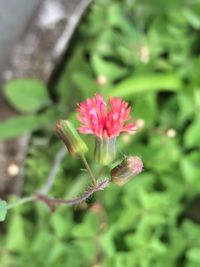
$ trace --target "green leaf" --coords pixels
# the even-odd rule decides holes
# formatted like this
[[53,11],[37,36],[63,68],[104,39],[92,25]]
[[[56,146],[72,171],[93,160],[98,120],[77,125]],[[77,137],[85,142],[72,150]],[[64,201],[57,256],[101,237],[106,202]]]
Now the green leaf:
[[190,25],[196,29],[199,29],[200,27],[200,21],[199,14],[195,13],[193,10],[189,9],[184,9],[184,14],[188,21]]
[[48,95],[48,92],[46,86],[40,81],[36,80],[20,79],[16,79],[18,80],[14,80],[7,82],[4,88],[4,92],[7,98],[12,105],[18,110],[22,112],[35,112],[46,105],[50,102]]
[[200,155],[198,151],[194,151],[187,155],[188,156],[184,155],[179,161],[180,171],[184,180],[190,188],[192,193],[198,192],[200,185],[199,179],[200,173],[199,165],[200,159]]
[[[67,235],[70,230],[71,226],[71,220],[70,216],[68,216],[65,218],[58,213],[54,213],[56,214],[52,214],[51,220],[51,224],[54,231],[56,235],[57,236],[61,238],[63,238],[61,237]],[[64,219],[68,218],[67,219],[67,220]]]
[[187,258],[188,258],[192,261],[196,263],[197,265],[200,264],[200,248],[198,247],[194,247],[190,249],[187,253]]
[[10,119],[3,121],[5,122],[0,123],[0,139],[4,139],[3,140],[14,138],[22,134],[24,134],[32,131],[38,128],[42,125],[45,124],[46,120],[45,116],[41,116],[27,115],[28,116],[23,115],[25,116],[20,116],[14,117]]
[[7,205],[6,201],[4,201],[0,200],[0,222],[4,221],[7,213]]
[[6,238],[6,248],[17,252],[21,252],[26,250],[27,248],[27,240],[28,242],[27,236],[25,233],[25,221],[21,215],[21,214],[16,211],[14,211],[12,215],[11,219],[9,222],[8,230],[8,234]]
[[109,95],[113,96],[122,97],[129,97],[133,94],[142,92],[157,91],[168,91],[166,90],[172,91],[176,91],[180,89],[181,87],[181,81],[176,75],[170,74],[152,74],[150,75],[140,76],[136,77],[132,76],[120,83],[111,91],[109,91]]
[[198,146],[199,148],[200,144],[200,140],[199,136],[200,130],[200,117],[195,120],[194,121],[188,128],[184,136],[184,142],[186,147],[194,147]]
[[101,236],[100,238],[102,245],[102,246],[105,250],[109,257],[111,257],[115,255],[116,253],[116,249],[114,245],[114,234],[116,230],[115,227],[110,227],[109,230],[105,231]]
[[97,84],[94,79],[92,81],[92,78],[88,75],[82,72],[75,72],[72,74],[72,78],[75,85],[79,88],[80,88],[85,98],[91,96],[92,96],[97,92],[99,88],[98,88]]
[[97,217],[93,214],[89,214],[89,212],[85,218],[85,219],[84,223],[76,225],[73,226],[75,227],[71,230],[71,234],[76,238],[86,238],[91,237],[92,239],[95,235],[97,229],[98,223]]
[[103,58],[96,54],[91,58],[91,63],[94,70],[97,76],[104,76],[109,79],[112,80],[123,76],[127,73],[126,69],[125,69],[118,65],[110,61],[107,61],[103,59]]
[[56,263],[60,260],[59,259],[64,257],[65,254],[66,256],[66,245],[63,244],[63,243],[60,243],[56,244],[52,250],[52,251],[47,260],[47,261],[48,266],[52,266],[57,264]]
[[156,254],[165,254],[167,252],[167,248],[165,244],[163,243],[158,239],[154,238],[150,243],[151,248],[154,250]]
[[[134,118],[141,118],[145,121],[145,125],[152,125],[157,118],[157,103],[156,94],[154,93],[150,93],[146,94],[140,95],[134,97],[134,111],[133,109]],[[145,110],[144,108],[145,105]]]

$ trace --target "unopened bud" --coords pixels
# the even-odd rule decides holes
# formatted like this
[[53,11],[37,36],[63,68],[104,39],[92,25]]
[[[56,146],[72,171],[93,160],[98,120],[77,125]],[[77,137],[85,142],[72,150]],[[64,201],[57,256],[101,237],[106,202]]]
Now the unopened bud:
[[111,178],[112,182],[120,186],[124,185],[125,184],[132,178],[142,172],[143,167],[143,163],[141,159],[139,157],[135,156],[130,156],[126,158],[120,163],[120,164],[111,170]]
[[96,140],[95,149],[95,159],[99,164],[104,165],[108,165],[114,161],[116,154],[116,137],[112,138],[98,138],[97,136]]
[[66,146],[69,152],[72,156],[81,155],[85,154],[88,150],[87,146],[78,133],[72,123],[67,120],[60,120],[56,125],[56,132],[57,134],[62,140]]

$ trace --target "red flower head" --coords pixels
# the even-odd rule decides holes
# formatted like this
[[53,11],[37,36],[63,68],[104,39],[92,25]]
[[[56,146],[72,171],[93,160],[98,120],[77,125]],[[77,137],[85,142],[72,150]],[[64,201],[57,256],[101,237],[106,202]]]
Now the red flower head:
[[124,125],[131,117],[130,116],[131,107],[128,107],[128,103],[124,101],[120,98],[109,98],[109,109],[103,99],[102,95],[96,94],[93,99],[89,99],[89,98],[85,101],[79,104],[77,110],[79,112],[78,119],[82,124],[79,128],[80,133],[87,134],[92,134],[101,138],[112,138],[118,136],[122,132],[132,132],[136,129],[135,124],[131,123]]

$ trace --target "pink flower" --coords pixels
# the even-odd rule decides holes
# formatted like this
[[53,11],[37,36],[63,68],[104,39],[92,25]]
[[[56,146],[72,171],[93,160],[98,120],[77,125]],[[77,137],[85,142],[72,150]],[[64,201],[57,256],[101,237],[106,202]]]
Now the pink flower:
[[78,119],[81,123],[81,125],[79,128],[80,133],[87,134],[92,134],[101,138],[112,138],[118,136],[122,132],[132,132],[136,130],[135,123],[124,124],[131,118],[130,115],[131,107],[128,107],[128,103],[124,101],[120,98],[109,98],[109,109],[102,96],[103,95],[97,94],[91,99],[88,99],[78,105],[77,110],[79,112]]

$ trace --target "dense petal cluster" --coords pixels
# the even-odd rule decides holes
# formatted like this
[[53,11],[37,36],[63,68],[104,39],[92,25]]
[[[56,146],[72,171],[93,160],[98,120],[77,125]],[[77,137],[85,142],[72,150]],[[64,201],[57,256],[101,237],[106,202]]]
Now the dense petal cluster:
[[118,136],[122,132],[131,132],[135,130],[135,123],[130,123],[126,125],[125,124],[130,118],[131,107],[128,107],[128,103],[119,98],[114,97],[109,99],[109,108],[104,101],[102,95],[96,94],[93,99],[88,99],[78,105],[77,110],[79,114],[77,118],[81,122],[81,126],[79,127],[79,131],[84,134],[92,134],[101,138],[112,138]]

